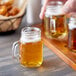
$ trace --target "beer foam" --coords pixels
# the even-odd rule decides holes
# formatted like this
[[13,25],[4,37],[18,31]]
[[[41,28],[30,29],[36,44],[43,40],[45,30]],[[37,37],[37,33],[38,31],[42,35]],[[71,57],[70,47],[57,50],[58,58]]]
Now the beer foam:
[[32,39],[22,38],[21,37],[20,42],[24,44],[25,43],[31,43],[32,41],[32,43],[36,42],[41,41],[41,38],[34,38]]

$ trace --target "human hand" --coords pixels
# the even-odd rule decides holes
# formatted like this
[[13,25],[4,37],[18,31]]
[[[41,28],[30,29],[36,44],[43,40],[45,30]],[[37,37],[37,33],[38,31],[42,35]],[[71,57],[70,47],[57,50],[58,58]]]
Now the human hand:
[[66,14],[73,15],[71,14],[75,15],[76,13],[76,0],[68,0],[63,7],[62,10],[63,13]]
[[[76,0],[67,0],[69,1],[63,0],[61,0],[65,2],[66,1],[66,3],[64,5],[62,9],[62,12],[65,14],[71,14],[69,15],[73,14],[76,14],[76,10],[75,3],[76,5]],[[46,8],[47,5],[49,1],[52,1],[50,0],[46,0],[43,7],[42,7],[40,15],[40,19],[43,19],[44,17],[45,12]]]

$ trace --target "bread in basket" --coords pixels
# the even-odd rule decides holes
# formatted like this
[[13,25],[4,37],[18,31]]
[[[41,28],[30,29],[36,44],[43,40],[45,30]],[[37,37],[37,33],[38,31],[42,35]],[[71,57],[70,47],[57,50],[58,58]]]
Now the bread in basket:
[[[13,7],[15,6],[16,7],[20,9],[20,11],[17,15],[13,16],[8,16],[10,17],[0,15],[0,34],[2,32],[6,32],[16,30],[19,26],[21,22],[23,15],[24,15],[27,2],[27,0],[14,0]],[[5,1],[9,1],[7,0],[2,0]]]

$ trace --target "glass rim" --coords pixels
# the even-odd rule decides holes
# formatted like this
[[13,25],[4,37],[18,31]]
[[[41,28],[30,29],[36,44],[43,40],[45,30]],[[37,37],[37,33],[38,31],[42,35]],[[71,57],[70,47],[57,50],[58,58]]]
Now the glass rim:
[[39,28],[35,27],[30,27],[26,26],[28,27],[24,27],[21,32],[23,34],[32,34],[33,32],[33,34],[38,32],[41,33],[41,30]]

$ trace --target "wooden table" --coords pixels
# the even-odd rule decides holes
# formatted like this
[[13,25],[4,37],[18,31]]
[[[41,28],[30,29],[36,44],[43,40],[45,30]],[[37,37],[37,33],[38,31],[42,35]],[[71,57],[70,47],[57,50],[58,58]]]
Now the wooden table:
[[42,39],[45,45],[49,48],[51,49],[49,50],[51,50],[58,56],[63,60],[65,61],[63,62],[65,62],[69,65],[75,70],[76,70],[76,53],[71,51],[68,47],[68,34],[65,38],[61,39],[58,39],[60,40],[56,39],[50,38],[49,37],[45,35],[45,31],[43,30],[45,30],[43,26],[45,25],[43,24],[38,24],[34,26],[37,27],[41,29],[42,35]]
[[38,68],[33,68],[33,69],[21,67],[19,63],[18,62],[13,60],[11,56],[13,55],[11,55],[12,53],[12,48],[11,50],[13,42],[19,39],[20,37],[20,31],[23,26],[24,28],[23,24],[25,23],[22,23],[22,27],[19,28],[14,34],[6,36],[0,36],[0,76],[76,76],[76,71],[75,71],[63,61],[57,56],[49,49],[44,45],[44,52],[43,50],[44,54],[43,53],[44,57],[44,60],[42,66]]

